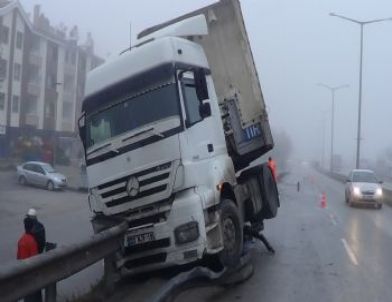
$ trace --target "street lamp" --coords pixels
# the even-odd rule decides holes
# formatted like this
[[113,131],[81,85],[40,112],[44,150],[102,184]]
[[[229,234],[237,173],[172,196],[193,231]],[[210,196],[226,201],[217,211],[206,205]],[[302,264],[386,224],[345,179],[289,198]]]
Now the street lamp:
[[[4,76],[2,73],[4,72],[5,73],[5,69],[4,71],[1,69],[0,70],[0,88],[2,88],[2,84],[4,81],[3,75]],[[0,63],[1,65],[3,50],[2,46],[0,46]]]
[[335,92],[340,89],[347,88],[350,86],[348,85],[342,85],[334,87],[332,87],[322,83],[319,83],[316,85],[327,89],[331,92],[332,107],[331,114],[331,134],[330,153],[330,171],[333,172],[333,162],[334,144],[334,119],[335,99]]
[[360,168],[360,152],[361,130],[361,125],[362,103],[362,93],[363,71],[363,45],[364,43],[363,38],[364,26],[370,24],[386,21],[392,21],[392,18],[377,19],[366,21],[361,21],[350,18],[340,15],[333,13],[328,14],[331,16],[340,18],[346,21],[352,22],[360,25],[360,60],[359,89],[358,112],[358,116],[357,139],[356,162],[356,169]]

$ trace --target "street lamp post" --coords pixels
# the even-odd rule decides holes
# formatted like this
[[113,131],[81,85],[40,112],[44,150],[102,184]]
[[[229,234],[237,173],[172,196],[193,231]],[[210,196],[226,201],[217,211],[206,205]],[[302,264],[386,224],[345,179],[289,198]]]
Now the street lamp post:
[[361,21],[350,18],[340,15],[334,13],[330,13],[330,16],[337,17],[350,22],[360,25],[360,63],[359,70],[360,68],[359,75],[359,86],[358,109],[358,116],[357,137],[356,160],[356,169],[360,168],[360,153],[361,131],[362,107],[362,100],[363,68],[363,51],[364,41],[363,37],[364,31],[364,26],[369,24],[381,22],[386,21],[392,21],[392,18],[375,19],[368,21]]
[[335,97],[335,93],[337,90],[349,87],[349,85],[342,85],[334,87],[331,87],[327,85],[322,83],[318,83],[317,85],[321,87],[323,87],[327,89],[331,92],[332,105],[331,112],[331,134],[330,153],[330,171],[333,172],[333,162],[334,144],[334,125]]

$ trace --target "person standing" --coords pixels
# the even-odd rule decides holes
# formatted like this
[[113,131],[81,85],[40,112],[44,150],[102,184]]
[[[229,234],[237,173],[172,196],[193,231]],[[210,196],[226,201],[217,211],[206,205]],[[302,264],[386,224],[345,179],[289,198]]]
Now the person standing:
[[[30,258],[39,254],[38,249],[38,245],[32,233],[34,222],[32,218],[26,217],[24,220],[24,226],[25,232],[19,240],[17,248],[17,260],[22,260]],[[26,302],[42,302],[42,296],[41,289],[25,297],[24,300]]]
[[45,228],[41,222],[37,219],[37,213],[35,209],[31,208],[32,209],[29,209],[26,217],[31,219],[33,221],[34,225],[32,230],[32,234],[34,237],[38,245],[38,249],[39,253],[43,253],[45,249],[46,243],[46,235]]
[[273,177],[275,181],[276,183],[277,181],[277,166],[276,162],[271,158],[273,157],[269,157],[268,162],[268,166],[271,170]]

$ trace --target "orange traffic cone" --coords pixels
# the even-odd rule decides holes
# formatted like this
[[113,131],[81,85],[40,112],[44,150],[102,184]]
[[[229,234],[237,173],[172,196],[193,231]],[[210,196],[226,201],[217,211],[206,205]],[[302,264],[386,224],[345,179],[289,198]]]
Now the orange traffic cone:
[[321,208],[326,208],[327,206],[327,200],[326,195],[327,194],[323,193],[321,195],[321,200],[320,204]]

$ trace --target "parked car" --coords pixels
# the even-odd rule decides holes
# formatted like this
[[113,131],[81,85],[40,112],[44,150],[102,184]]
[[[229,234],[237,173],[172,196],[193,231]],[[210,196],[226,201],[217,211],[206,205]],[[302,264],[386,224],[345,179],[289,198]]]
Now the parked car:
[[346,182],[345,197],[346,203],[351,206],[355,204],[368,205],[381,209],[383,202],[383,191],[381,186],[382,182],[378,180],[374,172],[370,170],[359,169],[355,169],[350,172]]
[[67,186],[67,180],[65,176],[55,171],[51,165],[47,163],[34,161],[30,161],[17,166],[17,175],[19,183],[23,185],[30,184],[45,187],[51,191],[64,188]]

